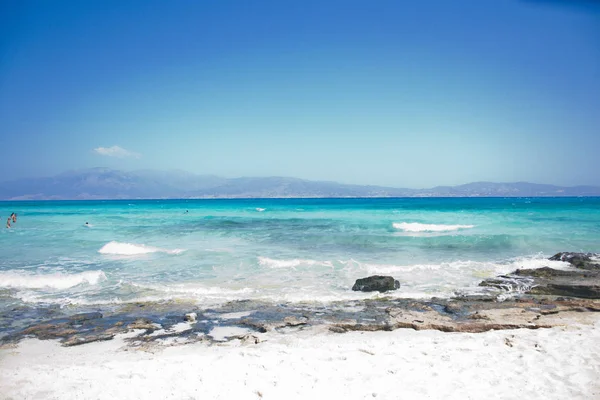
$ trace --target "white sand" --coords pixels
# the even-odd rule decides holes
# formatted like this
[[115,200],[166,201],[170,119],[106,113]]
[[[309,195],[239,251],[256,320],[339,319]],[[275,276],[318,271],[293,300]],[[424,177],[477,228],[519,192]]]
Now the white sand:
[[323,399],[587,399],[600,399],[600,321],[593,326],[531,330],[501,331],[473,334],[401,329],[393,332],[352,333],[342,334],[307,332],[257,335],[266,342],[244,345],[237,341],[210,346],[205,343],[168,347],[150,352],[124,348],[122,339],[64,348],[51,341],[25,340],[16,348],[0,350],[0,399]]

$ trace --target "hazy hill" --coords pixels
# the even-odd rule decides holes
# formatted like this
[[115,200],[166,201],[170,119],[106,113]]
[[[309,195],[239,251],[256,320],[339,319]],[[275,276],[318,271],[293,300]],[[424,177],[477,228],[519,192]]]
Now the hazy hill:
[[87,169],[70,171],[51,177],[24,179],[0,183],[0,199],[88,199],[185,198],[191,197],[202,198],[282,197],[484,197],[583,196],[600,196],[600,187],[585,186],[563,187],[522,182],[505,183],[479,182],[456,186],[441,186],[428,189],[408,189],[374,186],[340,184],[335,182],[313,181],[284,177],[246,177],[229,179],[211,175],[198,175],[183,171],[158,171],[148,170],[128,172],[102,168]]

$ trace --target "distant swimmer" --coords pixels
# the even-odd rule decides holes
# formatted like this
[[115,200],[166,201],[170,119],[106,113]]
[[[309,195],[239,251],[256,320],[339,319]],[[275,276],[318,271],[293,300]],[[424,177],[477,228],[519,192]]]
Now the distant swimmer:
[[17,215],[16,213],[12,213],[11,218],[12,216],[12,222],[15,223],[17,222]]
[[87,227],[92,227],[91,223],[90,225],[89,222],[85,222],[84,226]]
[[6,227],[7,228],[11,228],[11,218],[10,216],[7,220]]

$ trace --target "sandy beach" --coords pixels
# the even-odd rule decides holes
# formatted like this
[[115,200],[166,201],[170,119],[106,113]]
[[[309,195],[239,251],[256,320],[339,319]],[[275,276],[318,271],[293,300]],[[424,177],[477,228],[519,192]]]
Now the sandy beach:
[[[532,330],[525,329],[494,331],[479,333],[445,333],[433,330],[419,331],[400,329],[390,332],[354,332],[338,334],[316,329],[283,333],[255,333],[260,342],[234,340],[220,344],[199,343],[178,345],[176,340],[167,340],[150,347],[134,349],[125,345],[124,339],[141,333],[137,330],[108,341],[72,347],[62,347],[56,341],[24,340],[17,346],[5,346],[0,352],[1,399],[286,399],[323,398],[366,399],[587,399],[600,398],[600,348],[600,320],[593,324]],[[225,336],[241,332],[220,332]]]

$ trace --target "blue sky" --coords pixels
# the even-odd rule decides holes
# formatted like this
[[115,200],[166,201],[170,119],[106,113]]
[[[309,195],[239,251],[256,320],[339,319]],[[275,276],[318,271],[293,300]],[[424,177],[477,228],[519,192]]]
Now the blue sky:
[[3,180],[28,176],[45,176],[71,169],[104,166],[121,169],[181,169],[197,173],[227,176],[282,176],[406,187],[422,187],[478,181],[529,181],[560,184],[600,184],[600,8],[596,2],[576,1],[572,7],[561,1],[482,0],[449,1],[227,1],[48,1],[0,0],[0,140],[4,148],[0,162]]

